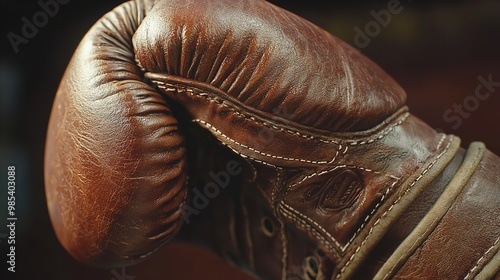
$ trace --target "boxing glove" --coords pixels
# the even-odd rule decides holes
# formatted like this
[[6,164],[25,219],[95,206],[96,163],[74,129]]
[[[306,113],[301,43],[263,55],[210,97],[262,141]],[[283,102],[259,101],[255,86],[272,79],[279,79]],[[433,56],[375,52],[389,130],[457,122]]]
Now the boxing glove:
[[265,1],[221,0],[216,1],[174,0],[135,0],[123,4],[101,18],[82,39],[63,76],[53,104],[47,135],[45,155],[45,183],[48,209],[56,235],[66,250],[79,261],[92,265],[109,267],[136,264],[175,237],[209,247],[223,258],[263,279],[485,279],[494,277],[499,267],[499,203],[500,159],[478,142],[464,150],[458,137],[437,132],[409,112],[404,90],[380,68],[352,47],[303,19]]

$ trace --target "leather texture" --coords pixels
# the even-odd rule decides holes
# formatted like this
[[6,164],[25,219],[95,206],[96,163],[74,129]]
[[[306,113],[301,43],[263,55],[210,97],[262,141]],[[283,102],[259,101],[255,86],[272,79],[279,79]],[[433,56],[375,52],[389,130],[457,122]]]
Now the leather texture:
[[[45,180],[48,208],[56,235],[68,252],[80,261],[91,265],[109,267],[138,263],[173,238],[184,239],[210,248],[228,261],[263,279],[482,279],[494,277],[499,268],[500,202],[500,159],[478,143],[464,150],[458,137],[437,132],[409,112],[404,90],[380,68],[353,48],[307,21],[265,1],[221,0],[216,1],[174,0],[137,0],[124,3],[100,19],[83,38],[68,66],[55,98],[48,129],[45,156]],[[415,235],[430,224],[423,240]],[[448,195],[452,185],[459,189],[453,197]],[[470,176],[464,177],[464,170],[470,170]]]

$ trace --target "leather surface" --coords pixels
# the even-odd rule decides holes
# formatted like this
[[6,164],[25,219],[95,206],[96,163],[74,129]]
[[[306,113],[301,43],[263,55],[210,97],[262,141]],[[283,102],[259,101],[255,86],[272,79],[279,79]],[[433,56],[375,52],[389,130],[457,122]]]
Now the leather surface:
[[[491,220],[496,222],[500,208],[500,199],[498,185],[500,181],[500,159],[491,152],[487,151],[474,175],[462,191],[452,206],[426,241],[409,259],[393,279],[421,279],[438,278],[461,279],[474,279],[487,263],[491,261],[498,252],[500,247],[499,240],[500,224],[487,222]],[[439,258],[439,263],[428,262]],[[460,252],[459,255],[453,252]],[[461,263],[465,265],[456,265]]]
[[[142,82],[142,74],[134,62],[130,30],[137,26],[145,15],[146,3],[132,2],[105,17],[91,29],[75,53],[63,78],[55,99],[47,136],[45,167],[48,207],[58,237],[69,252],[79,260],[104,266],[120,261],[126,263],[139,259],[154,250],[159,244],[171,238],[180,227],[180,206],[186,194],[184,186],[186,178],[183,141],[166,100],[151,87]],[[121,26],[114,25],[117,21],[125,24]]]
[[410,206],[395,224],[389,230],[369,255],[362,269],[358,270],[353,277],[353,279],[372,279],[376,274],[379,269],[384,263],[394,252],[402,241],[411,233],[422,219],[436,202],[457,171],[457,170],[464,158],[465,150],[461,148],[453,159],[443,172],[438,176],[434,180]]
[[[438,133],[407,111],[405,92],[383,70],[350,46],[303,19],[264,1],[215,1],[129,1],[106,15],[94,25],[81,42],[66,70],[55,98],[47,135],[45,170],[47,201],[54,229],[63,246],[77,259],[85,263],[100,266],[128,265],[141,261],[163,244],[176,237],[205,245],[232,263],[263,279],[342,279],[373,276],[433,205],[460,165],[464,152],[457,137]],[[465,277],[459,267],[477,273],[478,252],[484,252],[498,233],[498,204],[493,201],[498,195],[499,158],[489,153],[466,189],[474,193],[475,201],[461,196],[419,253],[411,256],[398,275],[402,279],[440,276],[454,272],[456,277]],[[432,245],[449,238],[453,240],[444,245],[457,258],[447,258]],[[475,231],[467,231],[465,227],[478,220],[484,223]],[[473,203],[490,200],[479,209]],[[486,212],[492,219],[482,218]]]
[[[134,33],[133,43],[136,59],[146,72],[164,73],[193,80],[215,87],[249,107],[256,109],[260,112],[275,115],[279,112],[290,120],[307,126],[333,131],[351,131],[367,129],[379,123],[402,106],[406,98],[404,91],[386,74],[377,66],[351,47],[317,27],[299,17],[263,1],[209,1],[202,4],[197,0],[184,1],[161,1],[148,12],[148,16]],[[369,101],[364,98],[370,96]]]

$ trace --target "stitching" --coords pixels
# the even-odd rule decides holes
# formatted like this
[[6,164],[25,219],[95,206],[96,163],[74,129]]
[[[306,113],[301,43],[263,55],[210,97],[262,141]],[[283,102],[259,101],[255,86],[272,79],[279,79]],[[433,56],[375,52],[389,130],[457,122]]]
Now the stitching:
[[[282,249],[282,280],[286,280],[287,270],[287,239],[285,231],[285,226],[282,220],[280,218],[279,220],[281,227]],[[282,168],[280,168],[276,166],[263,161],[261,161],[250,156],[245,155],[237,151],[224,143],[221,143],[225,146],[229,148],[234,152],[239,155],[246,160],[250,159],[257,162],[264,164],[273,168],[277,171],[278,174],[282,174]],[[276,184],[273,189],[272,195],[273,197],[276,190]],[[254,171],[254,176],[257,173],[254,166],[250,164],[252,167]]]
[[[330,169],[325,170],[312,173],[313,174],[305,175],[303,178],[297,182],[287,187],[287,188],[284,195],[285,197],[287,195],[289,190],[302,183],[306,180],[312,178],[316,176],[319,176],[330,172],[340,167],[344,167],[347,165],[343,165],[339,166],[336,166]],[[331,161],[327,163],[329,164],[333,163],[342,148],[342,145],[339,145],[335,155]]]
[[[398,178],[397,180],[392,183],[390,187],[388,187],[383,195],[379,201],[372,210],[369,215],[366,216],[362,224],[347,243],[345,245],[343,249],[344,252],[346,248],[351,245],[354,240],[364,228],[368,222],[378,209],[381,204],[386,200],[389,195],[390,192],[399,180]],[[377,222],[373,225],[378,224],[378,220]],[[393,205],[389,208],[392,209]]]
[[196,119],[192,121],[195,122],[200,123],[202,124],[227,140],[241,147],[249,150],[264,156],[276,159],[280,159],[288,161],[294,161],[306,163],[317,164],[329,164],[333,162],[338,154],[338,150],[337,152],[332,160],[328,161],[319,161],[309,160],[294,158],[278,156],[267,153],[262,152],[256,149],[240,143],[236,141],[224,134],[219,130],[210,124],[204,121],[199,119]]
[[[222,99],[215,97],[211,97],[208,93],[196,92],[191,88],[188,87],[182,88],[156,80],[152,80],[159,88],[169,92],[179,92],[177,93],[187,92],[193,96],[198,96],[203,97],[231,110],[237,115],[241,116],[246,119],[263,125],[271,129],[282,131],[304,138],[312,140],[314,139],[326,143],[334,143],[340,145],[334,157],[330,162],[324,161],[315,161],[277,156],[262,152],[235,141],[227,136],[207,122],[198,119],[193,121],[206,125],[207,127],[231,142],[242,147],[267,157],[275,158],[290,161],[296,161],[317,164],[324,164],[333,163],[341,148],[340,142],[332,139],[323,139],[318,137],[279,127],[274,124],[259,120],[240,111],[236,107]],[[409,186],[403,194],[396,199],[393,203],[375,222],[371,227],[368,234],[352,255],[336,277],[338,279],[349,265],[373,231],[373,229],[393,208],[431,168],[441,156],[445,154],[452,143],[453,139],[451,139],[444,151],[432,162],[427,167]],[[360,141],[358,140],[349,140],[345,141],[348,145],[352,146],[369,144],[382,139],[398,126],[402,124],[411,114],[407,111],[397,122],[386,128],[378,135],[367,140]],[[399,179],[395,176],[385,174],[389,177],[396,180],[386,191],[379,202],[372,211],[365,219],[364,222],[351,239],[342,249],[347,248],[359,233],[363,229],[367,222],[386,198],[393,187]],[[309,178],[326,173],[328,171],[322,171],[306,176],[299,182],[293,185],[293,187]],[[275,168],[277,167],[268,163],[242,154],[230,148],[244,158],[251,158],[256,161]],[[377,175],[382,173],[366,168],[360,167],[356,167],[369,172],[375,172]],[[447,135],[443,135],[437,147],[439,149]],[[347,153],[347,146],[343,152],[343,154]],[[174,87],[167,89],[167,85]],[[284,248],[284,254],[287,249]],[[325,230],[320,227],[325,233]]]
[[[340,245],[336,239],[332,236],[322,227],[307,216],[302,216],[314,224],[337,245],[342,252],[344,252],[354,239],[364,227],[368,221],[375,212],[386,197],[400,178],[395,176],[370,169],[351,165],[339,165],[331,169],[318,172],[305,176],[299,182],[295,183],[288,187],[286,191],[284,196],[286,197],[290,189],[300,184],[306,180],[316,176],[319,176],[323,174],[328,173],[338,168],[353,168],[375,173],[376,174],[380,174],[396,180],[391,185],[386,191],[379,202],[375,206],[368,216],[364,219],[363,223],[357,230],[348,242],[343,246]],[[303,215],[282,201],[281,202],[292,210],[300,215]],[[339,151],[341,150],[341,146],[339,146]]]
[[434,165],[448,150],[454,140],[455,139],[451,138],[443,152],[438,155],[421,173],[409,186],[402,195],[399,196],[392,204],[375,222],[370,228],[369,232],[367,235],[346,263],[342,268],[339,273],[336,277],[336,279],[339,279],[344,271],[350,264],[361,248],[366,242],[373,231],[373,229],[393,208],[412,188],[416,184]]
[[[226,144],[222,142],[221,143],[221,144],[227,147],[235,153],[237,154],[247,161],[252,168],[254,177],[252,180],[252,182],[257,175],[257,172],[254,166],[248,161],[251,160],[260,163],[273,168],[277,173],[278,175],[277,181],[279,182],[283,182],[283,176],[284,178],[283,169],[274,165],[257,159],[247,155],[245,155],[234,149]],[[276,198],[276,191],[280,188],[275,185],[271,193],[271,200],[273,204],[274,205]],[[229,138],[227,138],[238,144],[240,144],[235,141]],[[198,120],[193,120],[194,123]]]
[[[278,182],[282,182],[284,177],[283,173],[283,169],[274,165],[258,159],[252,157],[244,154],[221,142],[221,144],[222,144],[232,150],[232,151],[240,156],[246,160],[251,160],[273,168],[278,174]],[[272,191],[271,196],[271,200],[274,202],[276,198],[276,190],[277,192],[276,186],[275,186]],[[249,163],[252,167],[254,171],[254,175],[255,177],[257,173],[254,166],[249,162]]]
[[[278,182],[281,182],[283,177],[283,169],[278,167],[274,165],[257,159],[247,155],[243,154],[224,143],[222,141],[221,144],[227,147],[233,151],[235,153],[240,156],[247,161],[252,168],[253,170],[253,175],[252,182],[256,182],[253,180],[257,177],[257,172],[254,166],[250,162],[249,160],[251,160],[265,165],[273,168],[278,174]],[[272,201],[274,202],[275,198],[276,189],[276,185],[273,189],[271,196]]]
[[356,168],[368,172],[372,172],[376,174],[380,174],[395,180],[386,190],[380,201],[376,204],[372,210],[365,218],[362,225],[360,226],[348,242],[343,246],[329,233],[322,227],[314,221],[296,210],[281,200],[281,204],[301,217],[316,226],[336,244],[343,253],[355,238],[366,225],[367,221],[371,219],[371,216],[375,213],[378,208],[385,200],[390,192],[396,184],[400,179],[398,177],[369,169],[357,166],[347,165],[341,165],[335,167],[335,168],[320,172],[317,172],[310,175],[306,176],[301,180],[288,188],[285,196],[291,188],[301,183],[307,179],[326,173],[330,172],[338,168]]
[[443,134],[439,142],[438,141],[437,149],[439,150],[442,144],[446,138],[447,135],[445,134]]
[[320,243],[327,247],[329,251],[334,251],[336,248],[332,246],[332,245],[323,235],[310,225],[294,215],[290,212],[282,207],[280,206],[281,214],[285,217],[295,222],[304,229],[309,232],[315,237],[319,240]]
[[243,158],[247,160],[249,159],[262,164],[275,168],[277,170],[279,169],[274,165],[258,159],[252,157],[241,153],[225,143],[221,142],[219,142],[223,145],[227,147],[235,153],[242,157]]
[[474,271],[478,269],[479,266],[482,261],[486,256],[488,254],[495,248],[498,243],[500,239],[500,237],[498,238],[497,238],[493,245],[485,252],[481,258],[477,261],[475,265],[468,273],[465,277],[464,280],[470,279],[470,277]]
[[[321,232],[327,236],[340,248],[342,248],[341,244],[329,233],[322,227],[316,222],[311,219],[285,203],[285,202],[281,201],[280,203],[280,207],[284,210],[288,211],[288,214],[293,216],[297,216],[311,223],[321,230]],[[305,227],[309,228],[313,228],[309,225],[305,225]],[[292,219],[295,221],[300,222],[294,219]],[[284,207],[288,208],[286,209],[282,208]],[[304,222],[302,221],[302,223],[306,223]],[[315,228],[312,229],[316,230]]]
[[410,113],[406,112],[397,123],[395,123],[391,126],[385,129],[383,133],[379,134],[379,135],[368,140],[360,141],[352,140],[348,140],[347,143],[352,146],[368,144],[370,144],[374,142],[382,139],[386,136],[395,128],[400,125],[409,117]]
[[[287,195],[289,190],[302,183],[306,180],[316,176],[319,176],[330,172],[338,168],[344,168],[359,169],[368,172],[372,172],[379,175],[383,175],[390,178],[395,179],[396,181],[400,180],[400,178],[393,175],[384,173],[379,171],[375,171],[371,169],[353,165],[347,165],[343,164],[345,165],[338,165],[333,168],[325,170],[319,172],[315,172],[309,175],[304,176],[301,180],[289,186],[286,191],[285,196]],[[342,147],[340,145],[339,148],[335,157],[337,156]]]
[[[370,213],[365,219],[362,224],[346,245],[338,247],[343,251],[348,247],[357,236],[362,229],[366,226],[366,224],[374,213],[375,213],[379,206],[383,203],[394,186],[400,178],[393,175],[387,174],[367,168],[357,166],[349,165],[342,165],[334,167],[335,168],[318,172],[305,176],[298,182],[294,184],[287,188],[285,195],[287,194],[290,189],[299,184],[310,178],[324,174],[330,172],[335,169],[341,167],[351,168],[355,168],[369,172],[384,175],[390,178],[395,180],[391,186],[386,189],[386,191],[379,202],[375,206],[373,210]],[[203,124],[218,134],[237,145],[244,147],[262,155],[269,156],[275,158],[279,158],[287,160],[295,160],[292,158],[285,158],[264,153],[240,143],[230,138],[224,134],[219,130],[203,120],[196,119],[192,122],[198,122]],[[334,162],[339,153],[342,149],[342,145],[339,145],[335,155],[330,162],[322,161],[324,162],[310,161],[299,159],[294,159],[302,162],[305,161],[310,163],[319,164],[324,164],[322,163],[330,164]],[[274,168],[279,172],[276,166],[260,160],[250,157],[232,149],[234,151],[241,156],[245,158],[251,158],[251,159]],[[337,244],[339,243],[330,235],[329,237]],[[389,210],[392,210],[393,206],[392,204]],[[344,151],[345,153],[347,150],[347,145]],[[423,174],[424,174],[428,171],[426,169]],[[321,229],[326,233],[326,232],[322,227]],[[418,180],[422,177],[420,176]],[[378,224],[378,220],[376,223]]]
[[[310,219],[309,217],[305,216],[298,212],[290,206],[281,201],[280,206],[284,206],[288,207],[289,209],[302,216],[317,226],[324,233],[340,248],[342,252],[349,246],[352,241],[359,233],[363,229],[367,222],[377,209],[380,204],[384,201],[387,195],[400,178],[389,174],[385,174],[381,172],[362,167],[345,165],[341,165],[332,169],[320,172],[315,173],[304,177],[302,180],[288,188],[287,191],[293,186],[295,186],[301,183],[307,179],[316,176],[329,172],[339,167],[356,168],[369,172],[372,172],[376,174],[382,174],[388,177],[396,180],[386,191],[379,202],[372,211],[365,219],[363,224],[358,229],[351,239],[346,245],[342,246],[338,243],[335,238],[328,233],[325,229],[315,222]],[[288,218],[293,220],[301,225],[305,229],[314,229],[311,233],[319,239],[322,244],[331,249],[334,249],[328,241],[315,229],[294,215],[286,209],[282,207],[280,209],[284,210],[283,215]],[[249,158],[256,161],[272,167],[278,172],[281,172],[276,166],[253,158],[249,156],[244,155],[237,151],[229,147],[236,153],[244,158]],[[336,155],[342,148],[340,145]],[[237,142],[229,138],[227,138],[238,144]],[[359,247],[356,251],[359,251]],[[373,230],[371,228],[370,232]],[[351,259],[353,258],[351,255]]]
[[342,154],[346,154],[348,150],[348,146],[346,146]]
[[[211,97],[208,93],[195,91],[194,88],[186,86],[182,87],[172,84],[166,83],[162,81],[152,79],[151,81],[157,85],[157,87],[167,92],[175,92],[182,93],[186,92],[193,96],[198,96],[214,102],[233,111],[236,114],[246,119],[265,126],[271,129],[284,132],[311,140],[316,140],[325,143],[334,143],[340,145],[339,141],[332,139],[325,139],[314,135],[306,134],[286,128],[280,127],[272,123],[260,120],[258,120],[253,116],[248,115],[242,112],[238,108],[222,99],[217,97]],[[402,124],[408,117],[410,113],[406,112],[397,123],[392,124],[390,127],[384,129],[384,131],[377,136],[364,141],[354,140],[346,140],[345,142],[349,145],[354,146],[359,145],[370,144],[383,138],[389,134],[394,128]]]

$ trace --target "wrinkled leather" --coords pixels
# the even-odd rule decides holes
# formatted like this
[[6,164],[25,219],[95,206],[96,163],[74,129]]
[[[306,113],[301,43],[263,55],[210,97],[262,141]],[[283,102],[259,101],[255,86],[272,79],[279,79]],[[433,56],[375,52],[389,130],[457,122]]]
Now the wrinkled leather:
[[[45,179],[48,209],[57,236],[69,253],[84,263],[100,266],[128,265],[142,260],[173,238],[181,238],[207,246],[229,261],[264,279],[371,279],[426,217],[466,159],[458,137],[438,133],[407,111],[405,94],[401,87],[375,64],[351,47],[305,20],[264,1],[137,0],[125,3],[104,16],[86,34],[68,65],[55,98],[48,129],[45,156]],[[392,276],[398,279],[425,279],[446,276],[455,279],[477,276],[485,266],[491,270],[498,247],[500,158],[487,151],[480,165],[440,223],[424,242]]]

